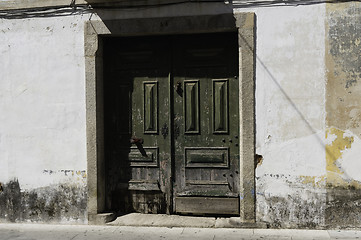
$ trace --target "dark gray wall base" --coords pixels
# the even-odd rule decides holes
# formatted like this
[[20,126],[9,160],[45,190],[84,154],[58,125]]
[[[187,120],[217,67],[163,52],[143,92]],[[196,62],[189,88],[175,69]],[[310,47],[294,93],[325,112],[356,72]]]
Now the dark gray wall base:
[[0,194],[0,220],[7,222],[21,222],[25,221],[40,222],[45,222],[49,223],[66,221],[80,223],[86,223],[87,217],[87,212],[86,208],[87,204],[87,192],[85,186],[78,186],[74,184],[68,184],[54,185],[35,189],[28,191],[22,191],[19,183],[17,179],[10,181],[2,186],[3,190]]

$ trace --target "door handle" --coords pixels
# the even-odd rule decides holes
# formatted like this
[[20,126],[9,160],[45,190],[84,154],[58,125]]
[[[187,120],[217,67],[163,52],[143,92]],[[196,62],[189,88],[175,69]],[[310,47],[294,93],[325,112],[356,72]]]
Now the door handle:
[[130,143],[133,144],[135,144],[142,155],[142,156],[147,157],[148,157],[146,152],[142,145],[144,142],[145,141],[141,138],[131,137],[130,139]]
[[183,93],[182,84],[179,80],[176,85],[176,91],[178,94],[179,95],[182,97],[183,97]]
[[166,138],[168,134],[169,133],[167,124],[165,122],[161,130],[161,134],[162,134],[164,139],[166,139]]
[[137,144],[135,145],[139,144],[143,144],[144,142],[145,141],[141,138],[131,137],[130,140],[131,145],[132,144]]

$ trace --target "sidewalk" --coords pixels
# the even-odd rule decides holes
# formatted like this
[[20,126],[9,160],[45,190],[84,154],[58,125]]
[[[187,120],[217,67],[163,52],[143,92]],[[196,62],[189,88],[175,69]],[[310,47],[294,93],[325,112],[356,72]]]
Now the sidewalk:
[[75,225],[58,225],[36,224],[0,224],[0,240],[94,240],[98,239],[105,240],[115,240],[119,239],[126,240],[149,240],[172,239],[189,240],[193,239],[216,240],[225,239],[223,240],[258,239],[313,239],[361,239],[361,231],[347,230],[300,230],[278,229],[265,229],[211,228],[178,228],[156,227],[113,226]]

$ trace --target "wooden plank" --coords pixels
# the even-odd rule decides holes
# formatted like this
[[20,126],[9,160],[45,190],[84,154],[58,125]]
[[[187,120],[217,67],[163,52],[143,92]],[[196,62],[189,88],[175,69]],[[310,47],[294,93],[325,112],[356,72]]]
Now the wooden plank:
[[176,205],[176,212],[179,213],[205,214],[233,215],[239,214],[239,198],[225,198],[203,197],[176,197],[175,203]]
[[193,185],[224,185],[228,186],[229,183],[226,181],[219,181],[203,180],[186,180],[186,184]]
[[160,191],[159,182],[157,181],[144,181],[131,180],[130,179],[128,188],[129,190],[146,191]]

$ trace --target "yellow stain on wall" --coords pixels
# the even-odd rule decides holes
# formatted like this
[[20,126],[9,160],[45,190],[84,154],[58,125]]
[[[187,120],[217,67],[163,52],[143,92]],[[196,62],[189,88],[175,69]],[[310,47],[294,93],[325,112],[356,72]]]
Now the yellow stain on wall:
[[85,171],[76,171],[76,173],[77,175],[83,177],[81,178],[86,178],[87,176]]
[[310,184],[314,187],[320,188],[324,187],[324,184],[326,180],[326,176],[322,175],[323,176],[304,176],[302,175],[300,176],[302,184]]
[[326,159],[327,181],[327,185],[331,185],[336,187],[341,186],[349,185],[349,183],[345,181],[342,177],[344,173],[341,168],[337,164],[337,160],[342,158],[343,151],[351,148],[351,146],[354,141],[354,137],[344,136],[345,132],[339,129],[335,128],[330,128],[326,130],[326,139],[332,135],[336,136],[335,137],[331,144],[326,145]]

